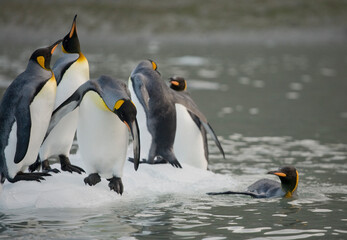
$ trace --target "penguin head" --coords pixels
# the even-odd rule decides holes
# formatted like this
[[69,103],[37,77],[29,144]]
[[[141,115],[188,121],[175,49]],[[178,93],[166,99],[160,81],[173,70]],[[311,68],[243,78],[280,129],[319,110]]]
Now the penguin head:
[[285,166],[276,171],[271,171],[267,173],[269,174],[273,174],[279,177],[281,181],[281,186],[282,188],[286,193],[285,197],[290,197],[293,195],[297,188],[299,180],[299,176],[298,172],[295,167],[289,166]]
[[187,85],[186,80],[182,77],[174,76],[169,79],[170,84],[170,88],[176,91],[185,91],[187,87]]
[[141,61],[133,71],[131,74],[132,75],[138,72],[143,71],[149,71],[153,72],[153,71],[160,76],[161,75],[157,68],[158,68],[158,65],[153,61],[149,59]]
[[77,15],[75,15],[70,32],[63,38],[62,49],[63,52],[66,53],[80,53],[80,46],[79,39],[77,33],[76,21]]
[[134,138],[133,128],[133,124],[134,124],[136,118],[137,112],[136,108],[133,102],[129,99],[120,99],[115,103],[113,111],[119,118],[128,128],[131,133],[133,138]]
[[51,70],[50,65],[51,57],[53,53],[57,46],[62,40],[58,40],[58,41],[51,45],[51,46],[44,48],[37,49],[32,55],[31,54],[30,60],[32,60],[38,64],[44,69],[47,70]]

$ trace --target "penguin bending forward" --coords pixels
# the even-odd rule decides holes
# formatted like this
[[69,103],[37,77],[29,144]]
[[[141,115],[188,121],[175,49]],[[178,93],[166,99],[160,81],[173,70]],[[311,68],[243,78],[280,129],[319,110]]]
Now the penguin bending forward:
[[225,159],[225,155],[220,143],[212,128],[209,124],[206,118],[200,111],[188,92],[186,91],[187,83],[183,77],[170,77],[170,88],[174,90],[173,93],[175,98],[176,118],[176,134],[174,144],[174,151],[180,162],[202,169],[207,169],[208,163],[208,144],[206,131],[210,134],[223,156]]
[[[80,50],[80,45],[77,33],[76,22],[77,15],[75,15],[70,32],[64,37],[62,44],[62,50],[64,54],[61,58],[58,59],[53,67],[53,71],[58,85],[54,109],[55,109],[74,93],[77,88],[87,81],[89,80],[89,66],[87,60]],[[77,127],[78,119],[78,113],[79,109],[78,107],[63,118],[51,131],[48,137],[44,141],[40,149],[39,157],[35,164],[30,167],[30,171],[35,171],[39,166],[42,160],[42,170],[46,172],[52,171],[55,172],[60,172],[56,169],[51,169],[48,159],[53,156],[58,156],[61,164],[61,169],[64,171],[75,172],[80,173],[85,171],[82,168],[72,165],[68,157],[74,138]]]
[[[194,119],[194,128],[197,124],[200,130],[201,125],[213,137],[222,153],[224,153],[218,140],[206,119],[198,110],[196,106],[191,99],[187,99],[182,95],[178,95],[165,84],[157,70],[157,64],[150,60],[145,60],[140,62],[136,68],[132,71],[128,84],[131,95],[138,112],[139,125],[141,136],[141,162],[153,164],[158,163],[169,163],[175,167],[181,167],[180,161],[182,157],[177,159],[177,155],[181,149],[174,148],[174,143],[178,133],[182,133],[184,138],[193,129],[189,128],[182,131],[179,124],[182,120],[177,120],[177,103],[187,109],[185,117],[189,116],[190,119]],[[198,150],[194,149],[193,153],[199,152],[198,156],[194,155],[193,158],[197,160],[198,164],[193,163],[192,165],[202,168],[206,168],[208,163],[200,164],[200,157],[206,155],[205,149],[201,146]],[[207,143],[206,139],[206,135],[199,130],[194,130],[194,134],[197,134],[202,146]],[[192,146],[190,142],[185,141],[183,144],[187,144],[189,148]]]
[[267,174],[272,174],[278,176],[280,179],[281,183],[268,179],[261,179],[249,186],[245,192],[225,191],[227,192],[216,192],[206,193],[209,195],[237,194],[248,195],[255,198],[263,198],[280,197],[284,197],[288,198],[296,195],[296,192],[299,180],[299,176],[298,172],[294,167],[290,166],[285,166],[287,167],[283,167],[276,171],[271,171]]
[[34,181],[44,180],[43,176],[50,176],[50,174],[44,173],[23,173],[29,165],[35,162],[40,147],[45,135],[50,119],[53,110],[57,86],[55,77],[50,67],[51,57],[55,49],[61,41],[60,40],[49,47],[36,50],[31,56],[26,69],[11,84],[5,92],[0,104],[0,179],[2,184],[6,179],[10,182],[16,182],[21,180]]
[[107,76],[102,76],[95,80],[90,80],[82,85],[65,101],[54,111],[47,133],[48,137],[51,132],[61,119],[79,106],[79,120],[77,131],[77,139],[81,156],[85,164],[87,172],[90,175],[84,179],[85,183],[91,186],[96,184],[101,181],[101,177],[106,178],[109,182],[109,188],[122,195],[123,191],[123,186],[121,178],[123,174],[123,168],[126,158],[129,137],[128,128],[133,138],[134,164],[135,170],[137,170],[139,163],[140,144],[139,133],[136,117],[137,112],[135,106],[130,99],[130,95],[125,83]]

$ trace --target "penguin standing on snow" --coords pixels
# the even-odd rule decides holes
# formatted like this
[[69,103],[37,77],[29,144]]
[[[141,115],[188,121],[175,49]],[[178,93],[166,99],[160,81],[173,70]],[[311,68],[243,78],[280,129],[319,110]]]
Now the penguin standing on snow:
[[132,72],[128,84],[132,99],[137,109],[138,114],[141,143],[141,157],[142,161],[150,164],[159,163],[164,163],[169,162],[172,166],[182,168],[173,151],[173,144],[175,136],[176,127],[175,120],[175,109],[173,103],[173,98],[172,94],[169,94],[169,89],[162,80],[158,71],[156,63],[150,60],[146,60],[140,62],[136,68]]
[[[76,91],[79,86],[89,80],[89,66],[87,60],[80,50],[80,45],[77,33],[76,22],[77,15],[75,15],[70,31],[64,38],[62,44],[62,50],[64,54],[61,58],[59,58],[53,67],[53,71],[58,85],[56,98],[54,110]],[[75,172],[80,173],[85,171],[82,168],[72,165],[68,157],[74,138],[78,121],[78,112],[79,108],[77,108],[63,118],[55,127],[44,141],[41,147],[38,160],[29,170],[34,171],[39,165],[42,160],[42,170],[48,172],[48,171],[59,172],[57,169],[51,169],[48,158],[54,156],[58,156],[61,164],[61,169],[64,171]]]
[[249,186],[245,192],[225,191],[227,192],[216,192],[206,193],[209,195],[215,195],[236,194],[247,195],[251,196],[255,198],[265,198],[280,197],[284,197],[289,198],[296,194],[297,187],[299,182],[299,176],[298,172],[294,167],[290,166],[285,166],[287,167],[283,167],[276,171],[269,171],[268,174],[272,174],[278,176],[280,179],[281,183],[275,181],[270,179],[261,179]]
[[[180,161],[185,161],[185,157],[180,152],[180,145],[174,144],[180,133],[182,138],[184,138],[191,134],[191,130],[195,136],[189,139],[194,142],[183,141],[179,144],[187,144],[187,148],[195,148],[192,150],[194,161],[198,162],[191,165],[207,169],[206,151],[204,147],[207,143],[205,130],[210,133],[223,155],[224,153],[218,140],[206,119],[198,110],[194,102],[183,94],[177,94],[178,92],[172,90],[165,84],[157,70],[157,64],[150,60],[146,60],[139,63],[130,76],[128,85],[134,102],[138,112],[139,125],[141,136],[141,161],[152,164],[157,163],[164,163],[168,162],[175,167],[181,167]],[[195,141],[199,141],[199,147],[195,147]],[[186,120],[190,124],[187,129]],[[183,118],[179,113],[183,111]],[[174,145],[178,146],[177,149]]]
[[84,179],[85,183],[91,186],[96,184],[101,181],[101,177],[106,178],[109,182],[109,188],[122,195],[123,191],[123,186],[121,178],[123,174],[123,168],[126,158],[129,137],[128,128],[133,138],[134,162],[135,171],[137,170],[139,162],[140,142],[136,116],[137,111],[130,98],[130,94],[125,83],[107,76],[102,76],[95,80],[90,80],[82,85],[64,102],[54,111],[47,133],[49,138],[50,131],[58,124],[61,119],[79,106],[79,121],[77,131],[77,138],[81,155],[86,167],[89,176]]
[[176,133],[173,147],[176,155],[180,162],[202,169],[207,169],[208,163],[208,144],[206,131],[211,135],[216,144],[225,159],[224,152],[219,141],[212,128],[209,124],[205,116],[201,113],[189,94],[186,90],[187,86],[186,80],[181,77],[172,77],[170,80],[170,88],[174,90],[173,92],[175,101],[176,117]]
[[43,176],[51,176],[46,173],[24,173],[23,171],[31,164],[35,162],[40,147],[45,135],[50,119],[53,110],[56,93],[57,84],[53,73],[50,67],[51,57],[60,40],[49,47],[38,49],[31,56],[28,64],[26,70],[15,79],[7,89],[0,103],[0,173],[1,184],[6,179],[11,182],[15,182],[23,180],[32,181],[37,181],[44,180]]

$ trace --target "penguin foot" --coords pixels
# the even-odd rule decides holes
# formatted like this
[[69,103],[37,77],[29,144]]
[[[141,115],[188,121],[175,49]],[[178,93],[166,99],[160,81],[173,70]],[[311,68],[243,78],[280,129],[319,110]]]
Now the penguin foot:
[[14,178],[12,179],[8,179],[8,181],[12,183],[20,181],[34,181],[41,182],[41,180],[45,180],[44,176],[51,176],[50,174],[46,173],[28,173],[18,172]]
[[94,174],[90,174],[88,177],[84,178],[84,183],[90,185],[88,186],[93,186],[100,182],[101,180],[101,178],[99,174],[97,173],[92,173]]
[[154,161],[155,164],[160,164],[169,162],[172,166],[178,168],[182,168],[182,167],[177,159],[175,158],[172,159],[167,161],[167,160],[160,156],[157,156]]
[[123,186],[121,178],[115,177],[110,178],[112,179],[107,179],[109,182],[108,186],[110,187],[110,190],[113,190],[119,194],[122,195],[123,191]]
[[47,172],[60,173],[60,171],[59,170],[55,168],[53,169],[51,168],[48,160],[44,160],[42,163],[42,172],[49,173]]
[[59,157],[61,165],[61,170],[70,172],[71,173],[76,172],[80,174],[83,172],[85,173],[85,171],[81,168],[77,166],[71,164],[70,160],[69,159],[69,158],[64,155],[59,155]]
[[32,164],[28,167],[29,172],[31,173],[39,169],[39,168],[41,164],[40,160],[39,159],[37,160]]

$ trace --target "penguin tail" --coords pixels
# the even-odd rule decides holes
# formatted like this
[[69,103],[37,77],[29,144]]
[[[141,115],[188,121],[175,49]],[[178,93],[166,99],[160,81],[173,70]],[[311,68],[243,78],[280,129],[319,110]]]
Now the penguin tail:
[[210,192],[206,194],[209,195],[227,195],[231,194],[236,195],[246,195],[250,196],[254,198],[265,198],[265,195],[261,195],[251,192],[244,192],[230,191],[227,191],[223,192]]

